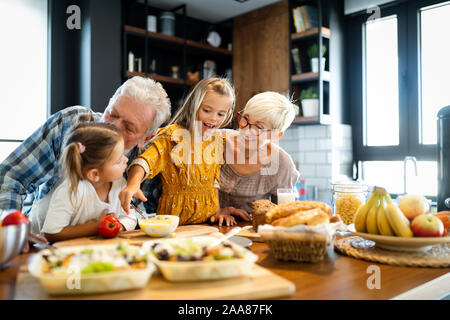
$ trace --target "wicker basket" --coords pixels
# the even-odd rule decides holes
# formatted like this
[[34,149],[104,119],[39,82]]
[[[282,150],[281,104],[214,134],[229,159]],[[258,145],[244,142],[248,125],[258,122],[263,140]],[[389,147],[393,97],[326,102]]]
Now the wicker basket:
[[[335,236],[335,229],[325,227],[319,228],[303,226],[304,228],[293,227],[283,229],[265,225],[260,227],[258,232],[263,240],[267,243],[272,253],[276,259],[285,261],[309,262],[313,263],[321,261],[327,256],[328,248],[333,243]],[[312,231],[308,231],[308,227]],[[289,232],[285,230],[290,229]]]

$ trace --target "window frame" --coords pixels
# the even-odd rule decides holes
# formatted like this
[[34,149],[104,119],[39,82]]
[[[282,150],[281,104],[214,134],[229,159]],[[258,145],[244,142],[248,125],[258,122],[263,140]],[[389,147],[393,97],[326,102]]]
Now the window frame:
[[[419,121],[421,104],[419,91],[421,82],[420,73],[420,8],[446,2],[448,0],[417,0],[413,1],[399,1],[380,6],[380,18],[396,15],[398,23],[398,51],[399,59],[398,63],[399,87],[399,146],[364,146],[364,134],[365,78],[364,70],[365,66],[363,45],[365,45],[364,36],[364,24],[372,13],[361,12],[348,17],[347,24],[347,46],[348,50],[347,58],[349,86],[348,94],[350,107],[352,113],[353,153],[354,161],[357,165],[361,161],[403,161],[406,156],[415,156],[418,161],[437,161],[437,145],[426,145],[420,144],[420,125]],[[359,177],[359,171],[355,177]]]

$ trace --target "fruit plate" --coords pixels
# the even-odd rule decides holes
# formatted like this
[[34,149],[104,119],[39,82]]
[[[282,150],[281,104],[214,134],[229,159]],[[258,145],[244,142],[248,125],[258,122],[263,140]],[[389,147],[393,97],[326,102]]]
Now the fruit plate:
[[402,251],[413,252],[424,251],[428,249],[434,245],[442,244],[450,242],[450,236],[440,237],[411,237],[411,238],[391,236],[387,236],[356,232],[353,224],[348,226],[348,230],[354,235],[361,237],[368,240],[374,241],[377,247],[384,249],[396,251]]

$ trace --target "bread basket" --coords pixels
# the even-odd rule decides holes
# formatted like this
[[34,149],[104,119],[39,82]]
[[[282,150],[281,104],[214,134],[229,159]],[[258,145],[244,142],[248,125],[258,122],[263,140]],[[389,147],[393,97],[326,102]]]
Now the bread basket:
[[321,261],[327,256],[329,246],[333,244],[336,230],[345,227],[341,222],[336,223],[326,223],[314,226],[300,225],[289,227],[275,227],[271,225],[263,225],[258,227],[258,233],[261,237],[268,245],[272,253],[276,259],[284,261],[309,262],[313,263]]

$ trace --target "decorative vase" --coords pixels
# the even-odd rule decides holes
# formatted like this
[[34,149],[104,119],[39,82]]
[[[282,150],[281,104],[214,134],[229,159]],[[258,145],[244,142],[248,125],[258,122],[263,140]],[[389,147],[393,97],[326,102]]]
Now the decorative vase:
[[319,110],[319,100],[317,99],[303,99],[302,101],[301,99],[302,107],[302,116],[305,117],[314,117],[318,116]]
[[[313,73],[317,73],[319,69],[318,65],[319,61],[319,59],[317,58],[311,58],[310,63],[311,61],[311,68]],[[321,66],[321,70],[324,71],[325,67],[326,59],[325,57],[322,57]]]

